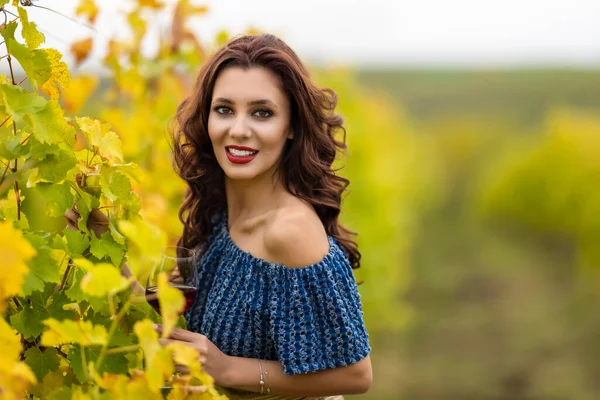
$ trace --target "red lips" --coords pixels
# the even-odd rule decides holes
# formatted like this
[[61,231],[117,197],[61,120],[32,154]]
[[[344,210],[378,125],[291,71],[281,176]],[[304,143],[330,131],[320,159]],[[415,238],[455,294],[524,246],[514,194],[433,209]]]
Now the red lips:
[[[244,164],[248,163],[254,159],[258,153],[258,150],[254,149],[245,146],[229,145],[231,146],[226,146],[225,151],[229,161],[235,164]],[[254,153],[250,155],[240,156],[234,155],[227,150],[228,148],[237,150],[242,151],[250,151]]]

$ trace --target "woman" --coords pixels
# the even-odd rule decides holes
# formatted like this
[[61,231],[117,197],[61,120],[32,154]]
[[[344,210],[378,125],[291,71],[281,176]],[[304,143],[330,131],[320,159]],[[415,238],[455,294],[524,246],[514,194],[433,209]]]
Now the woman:
[[343,129],[341,117],[334,112],[337,101],[334,91],[317,88],[295,53],[281,40],[270,34],[237,37],[213,55],[202,68],[191,96],[178,107],[173,131],[175,168],[189,186],[179,214],[185,228],[178,245],[199,250],[200,287],[193,307],[186,315],[189,331],[177,329],[163,342],[180,341],[196,349],[205,369],[232,399],[252,397],[259,393],[272,395],[264,398],[298,398],[363,393],[369,389],[372,379],[368,337],[363,321],[360,300],[351,268],[359,268],[360,254],[348,231],[338,223],[342,194],[349,182],[335,174],[331,167],[338,149],[346,145],[334,139],[334,133]]

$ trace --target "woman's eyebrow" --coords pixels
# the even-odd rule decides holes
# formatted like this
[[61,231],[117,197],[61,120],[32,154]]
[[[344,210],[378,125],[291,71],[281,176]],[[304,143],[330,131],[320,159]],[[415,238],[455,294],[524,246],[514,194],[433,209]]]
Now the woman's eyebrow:
[[[276,104],[270,100],[266,99],[259,99],[257,100],[253,100],[248,102],[247,105],[251,106],[256,105],[268,105],[274,108],[277,108]],[[221,97],[214,99],[213,104],[217,102],[228,104],[233,104],[235,103],[231,100],[226,98]]]

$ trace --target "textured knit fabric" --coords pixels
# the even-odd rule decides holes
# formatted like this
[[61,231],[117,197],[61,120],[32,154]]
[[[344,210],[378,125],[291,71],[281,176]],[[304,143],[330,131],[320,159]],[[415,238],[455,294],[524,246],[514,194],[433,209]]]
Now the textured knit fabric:
[[204,252],[198,261],[199,280],[200,284],[194,304],[186,316],[189,330],[203,334],[227,355],[280,361],[283,365],[283,372],[288,375],[305,373],[348,365],[360,361],[370,353],[368,335],[364,324],[360,298],[350,264],[344,249],[333,237],[329,237],[330,252],[319,262],[302,268],[290,268],[255,257],[239,248],[229,236],[226,213],[221,213],[215,220],[215,225]]

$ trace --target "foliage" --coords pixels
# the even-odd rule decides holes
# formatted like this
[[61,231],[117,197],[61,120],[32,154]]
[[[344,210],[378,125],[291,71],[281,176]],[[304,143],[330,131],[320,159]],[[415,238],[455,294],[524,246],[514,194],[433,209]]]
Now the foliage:
[[[0,392],[3,398],[22,398],[27,394],[42,398],[162,398],[161,388],[166,382],[175,386],[168,398],[185,398],[184,385],[204,385],[205,392],[195,397],[218,398],[210,377],[203,372],[193,348],[160,345],[152,324],[160,318],[132,288],[134,278],[126,279],[119,273],[126,260],[137,277],[143,274],[151,258],[166,241],[165,235],[140,217],[141,200],[132,188],[140,182],[142,175],[138,165],[124,162],[121,140],[109,124],[98,119],[75,115],[82,97],[90,93],[94,80],[79,78],[74,83],[75,89],[65,91],[71,82],[69,71],[58,50],[39,47],[46,41],[34,22],[28,19],[27,8],[32,2],[2,1],[0,11],[11,20],[0,28],[7,51],[5,58],[10,68],[10,76],[0,76],[0,249],[4,264],[0,272],[0,310],[4,315],[0,322]],[[181,293],[165,285],[164,278],[158,292],[166,332],[177,323],[184,301]],[[89,214],[96,209],[107,214],[110,230],[98,237],[88,226]],[[78,223],[79,232],[64,228],[64,222],[55,224],[70,207],[75,207],[81,217]],[[92,0],[83,0],[77,12],[93,22],[97,11]],[[191,374],[175,378],[173,356],[177,363],[187,366]],[[157,8],[159,3],[140,1],[131,18],[140,14],[144,8]],[[16,82],[13,71],[17,61],[27,76],[22,82]],[[125,91],[137,80],[131,75],[121,79]],[[62,94],[65,107],[71,112],[68,117],[58,101]],[[31,90],[23,88],[26,80]]]
[[600,223],[596,217],[600,212],[600,192],[597,184],[600,179],[600,163],[597,158],[600,151],[600,119],[591,113],[562,109],[556,109],[549,114],[543,134],[529,140],[523,148],[515,151],[515,146],[507,149],[490,168],[489,172],[482,177],[477,193],[476,202],[481,215],[487,218],[511,221],[542,236],[551,236],[564,238],[573,242],[577,248],[580,264],[595,269],[600,265],[600,252],[596,243],[600,228]]

